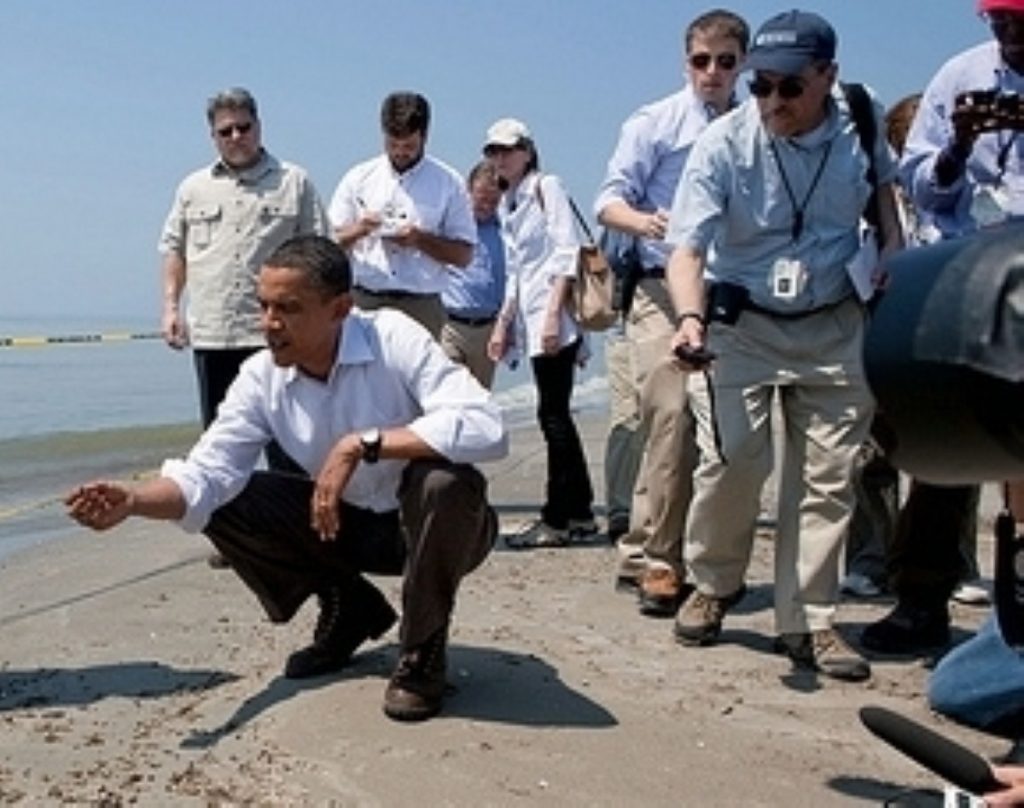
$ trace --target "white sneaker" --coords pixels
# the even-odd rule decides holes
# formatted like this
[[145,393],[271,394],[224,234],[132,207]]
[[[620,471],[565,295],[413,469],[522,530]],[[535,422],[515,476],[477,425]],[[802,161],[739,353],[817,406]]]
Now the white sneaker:
[[876,597],[882,594],[883,590],[873,581],[867,576],[858,572],[852,572],[844,577],[840,585],[840,590],[842,593],[864,598]]
[[975,580],[963,582],[955,589],[951,596],[951,599],[961,604],[973,606],[986,606],[991,604],[991,596],[988,589],[980,579]]

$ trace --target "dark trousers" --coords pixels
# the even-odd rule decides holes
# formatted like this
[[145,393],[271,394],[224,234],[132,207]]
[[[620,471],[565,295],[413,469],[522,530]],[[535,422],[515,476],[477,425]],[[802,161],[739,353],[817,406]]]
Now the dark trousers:
[[570,411],[570,403],[576,358],[580,343],[576,341],[553,355],[532,356],[531,361],[538,394],[538,422],[546,442],[548,477],[546,487],[546,500],[541,510],[541,517],[546,524],[558,529],[566,528],[569,519],[588,519],[592,517],[593,492],[583,448]]
[[479,565],[489,553],[497,534],[497,518],[486,499],[486,480],[474,467],[441,460],[410,461],[402,478],[399,510],[381,514],[342,503],[339,532],[332,541],[323,541],[311,528],[310,504],[315,482],[305,477],[273,471],[256,472],[239,496],[215,512],[204,531],[241,579],[254,592],[272,621],[285,623],[311,594],[340,586],[346,606],[355,616],[374,588],[360,573],[403,574],[401,640],[403,648],[414,648],[449,621],[460,579]]
[[900,599],[920,605],[943,608],[959,582],[969,576],[969,566],[961,549],[961,538],[976,531],[979,486],[937,486],[913,480],[907,500],[899,514],[889,568],[892,588]]
[[[193,354],[200,404],[200,410],[203,428],[207,428],[214,421],[219,406],[237,375],[241,364],[249,357],[261,349],[257,347],[231,349],[194,349]],[[300,474],[306,473],[274,440],[265,449],[268,466],[272,469]]]

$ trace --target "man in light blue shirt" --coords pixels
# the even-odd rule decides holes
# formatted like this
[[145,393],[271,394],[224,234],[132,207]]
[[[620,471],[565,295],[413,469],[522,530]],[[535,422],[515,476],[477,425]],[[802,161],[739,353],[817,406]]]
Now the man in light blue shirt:
[[[386,598],[362,573],[404,574],[400,661],[385,691],[384,710],[392,719],[427,719],[440,709],[444,691],[447,632],[460,579],[483,561],[496,538],[497,520],[486,499],[486,480],[470,463],[502,457],[508,448],[499,407],[465,369],[451,362],[426,330],[401,313],[386,309],[366,314],[352,308],[350,266],[341,248],[325,237],[309,236],[288,240],[268,258],[260,273],[258,293],[267,348],[244,362],[212,424],[184,460],[167,460],[157,477],[132,486],[102,481],[79,487],[66,498],[70,517],[97,530],[109,529],[131,516],[177,521],[186,531],[203,531],[256,596],[272,622],[287,622],[312,594],[321,602],[313,643],[289,656],[284,675],[296,679],[322,675],[343,668],[364,640],[384,634],[398,617]],[[273,438],[309,476],[255,470],[261,450]]]
[[671,246],[665,237],[669,209],[691,147],[708,122],[734,105],[734,89],[749,39],[747,23],[731,12],[715,9],[696,18],[687,27],[684,38],[687,83],[679,92],[639,108],[623,125],[594,206],[600,223],[636,239],[641,276],[623,279],[624,336],[609,336],[606,346],[611,402],[611,419],[605,457],[606,493],[609,538],[618,540],[621,557],[616,583],[638,588],[641,614],[672,617],[683,598],[685,575],[682,559],[683,524],[689,502],[695,453],[692,420],[685,402],[685,377],[669,351],[675,321],[664,277]]
[[506,248],[497,212],[501,194],[495,169],[488,161],[480,161],[470,172],[467,183],[477,229],[477,239],[471,263],[466,269],[449,273],[447,285],[442,293],[442,302],[447,313],[447,320],[442,328],[440,341],[443,349],[453,360],[466,365],[480,383],[489,389],[493,381],[496,363],[487,356],[487,343],[504,299],[506,282]]
[[[850,477],[856,451],[866,437],[873,406],[860,361],[864,316],[850,273],[872,263],[869,243],[859,238],[861,215],[872,189],[867,176],[870,163],[842,93],[836,89],[836,32],[816,14],[792,10],[772,18],[756,34],[747,61],[752,99],[711,124],[694,145],[674,202],[668,237],[676,246],[667,272],[679,325],[672,341],[686,367],[706,372],[690,375],[689,396],[696,420],[700,457],[687,525],[686,562],[695,589],[676,614],[675,635],[683,645],[707,645],[719,637],[725,612],[742,597],[764,482],[773,466],[772,411],[777,406],[785,429],[776,522],[775,613],[779,647],[794,663],[840,679],[861,680],[871,675],[869,665],[831,627],[838,597],[840,555],[854,500]],[[879,217],[885,250],[899,249],[901,240],[892,185],[896,169],[881,132],[882,109],[875,103],[876,131],[874,158],[878,180]],[[714,277],[705,307],[705,268],[709,263]]]

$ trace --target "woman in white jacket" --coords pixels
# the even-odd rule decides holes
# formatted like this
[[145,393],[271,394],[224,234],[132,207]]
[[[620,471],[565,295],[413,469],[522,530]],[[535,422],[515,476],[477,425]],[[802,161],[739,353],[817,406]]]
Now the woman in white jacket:
[[500,119],[489,128],[483,150],[496,169],[504,193],[499,211],[508,250],[508,275],[505,300],[487,348],[492,359],[499,360],[512,348],[529,354],[538,394],[538,421],[547,445],[548,481],[538,529],[519,544],[553,545],[596,532],[592,511],[593,492],[583,449],[569,408],[574,374],[582,343],[582,334],[571,313],[571,294],[579,246],[568,198],[559,177],[540,173],[538,153],[527,126],[516,119]]

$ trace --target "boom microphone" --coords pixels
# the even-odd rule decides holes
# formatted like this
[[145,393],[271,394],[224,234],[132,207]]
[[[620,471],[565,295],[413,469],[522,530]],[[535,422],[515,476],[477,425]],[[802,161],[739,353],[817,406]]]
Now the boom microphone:
[[987,761],[975,753],[913,721],[889,710],[874,705],[860,708],[859,715],[862,722],[872,733],[945,780],[970,793],[978,796],[1007,788],[1005,784],[996,780]]

